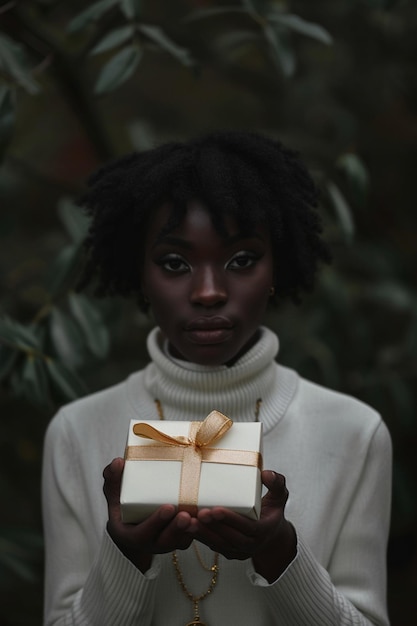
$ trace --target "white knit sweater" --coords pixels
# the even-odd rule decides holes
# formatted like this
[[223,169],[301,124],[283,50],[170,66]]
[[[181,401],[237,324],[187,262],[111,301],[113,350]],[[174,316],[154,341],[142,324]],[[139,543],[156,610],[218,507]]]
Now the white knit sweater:
[[[210,626],[233,624],[248,626],[319,626],[388,624],[385,603],[386,570],[385,559],[389,520],[391,483],[391,445],[387,429],[377,413],[359,401],[328,390],[300,378],[296,373],[275,363],[279,340],[271,331],[263,327],[260,341],[232,367],[204,367],[177,362],[166,355],[156,328],[147,341],[152,363],[120,384],[65,406],[50,423],[45,441],[43,483],[43,499],[46,548],[46,585],[45,624],[104,626],[183,626],[192,620],[192,603],[186,598],[177,581],[170,555],[155,556],[150,570],[144,576],[120,552],[106,533],[107,507],[102,491],[104,467],[116,456],[123,456],[129,419],[157,419],[154,398],[160,399],[167,420],[202,420],[213,408],[221,411],[236,421],[253,421],[256,399],[262,397],[260,418],[264,425],[264,467],[285,474],[290,495],[285,513],[298,533],[298,554],[280,578],[271,585],[255,572],[251,561],[228,561],[221,557],[219,579],[214,592],[201,603],[201,619]],[[193,549],[178,553],[187,585],[195,595],[208,588],[208,575],[197,562]],[[200,548],[207,564],[212,557],[207,547]]]

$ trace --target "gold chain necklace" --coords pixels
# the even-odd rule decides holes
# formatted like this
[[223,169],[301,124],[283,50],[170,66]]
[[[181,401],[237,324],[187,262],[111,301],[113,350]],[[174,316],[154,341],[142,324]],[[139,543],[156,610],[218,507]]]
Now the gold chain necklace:
[[[210,584],[207,590],[201,594],[196,596],[190,592],[185,583],[183,574],[180,567],[178,558],[177,551],[172,552],[172,561],[178,581],[184,593],[190,600],[193,604],[194,610],[194,617],[192,621],[187,623],[186,626],[207,626],[200,620],[199,607],[199,603],[213,592],[217,582],[219,571],[218,563],[219,557],[219,552],[214,553],[214,560],[213,565],[209,566],[205,564],[199,551],[196,543],[194,540],[193,545],[198,560],[202,568],[206,571],[212,574]],[[161,421],[165,420],[162,404],[159,399],[155,399],[154,402],[157,410],[158,416]],[[261,397],[256,400],[254,412],[255,422],[259,422],[259,415],[262,402]]]
[[[183,574],[180,568],[177,552],[175,550],[172,554],[172,559],[178,581],[184,593],[190,600],[193,604],[194,608],[194,619],[185,626],[205,626],[204,622],[200,621],[199,606],[200,602],[213,592],[218,579],[219,569],[218,564],[219,554],[215,552],[213,565],[210,567],[205,566],[204,569],[212,574],[210,585],[206,591],[199,595],[194,595],[190,592],[185,583]],[[201,564],[202,560],[199,559]]]
[[201,554],[198,548],[196,540],[192,542],[194,543],[192,544],[198,560],[201,566],[205,571],[209,572],[213,571],[213,566],[209,566],[204,562]]

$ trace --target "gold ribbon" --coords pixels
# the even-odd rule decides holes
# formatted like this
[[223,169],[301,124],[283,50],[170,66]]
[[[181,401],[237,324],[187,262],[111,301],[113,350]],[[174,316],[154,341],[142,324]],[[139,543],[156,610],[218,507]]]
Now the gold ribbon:
[[221,449],[208,447],[223,437],[233,424],[231,420],[218,411],[212,411],[203,422],[191,421],[188,436],[172,436],[160,431],[149,424],[141,423],[135,424],[133,428],[135,435],[152,440],[159,443],[143,446],[127,446],[125,459],[137,461],[148,460],[167,461],[176,460],[182,462],[178,504],[178,510],[186,510],[192,515],[196,515],[198,509],[197,505],[201,470],[201,462],[207,462],[251,466],[262,468],[262,458],[260,453],[254,451]]

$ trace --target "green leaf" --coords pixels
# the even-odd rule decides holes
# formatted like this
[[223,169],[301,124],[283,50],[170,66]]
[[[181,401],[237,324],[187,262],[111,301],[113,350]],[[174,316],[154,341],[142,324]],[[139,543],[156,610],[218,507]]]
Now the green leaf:
[[320,273],[317,280],[321,290],[319,297],[326,311],[335,311],[346,315],[350,318],[352,306],[351,305],[350,296],[347,282],[341,279],[337,271],[332,267],[325,267]]
[[8,86],[4,84],[0,84],[0,116],[2,117],[14,113],[14,93],[12,89]]
[[58,214],[67,231],[75,243],[79,244],[79,243],[83,242],[87,235],[90,223],[90,219],[79,206],[74,203],[69,197],[62,197],[58,203]]
[[342,193],[337,185],[331,181],[327,181],[327,190],[332,205],[337,217],[346,242],[351,243],[354,237],[355,231],[355,226],[352,213],[350,207]]
[[71,368],[78,368],[83,362],[85,354],[85,343],[83,335],[80,328],[74,319],[57,307],[53,307],[49,319],[49,330],[55,354],[57,354],[60,360],[66,363]]
[[358,206],[363,206],[365,205],[369,189],[369,174],[362,160],[355,153],[346,153],[339,157],[336,162],[336,166],[347,178],[348,182]]
[[6,85],[0,85],[0,158],[1,158],[12,138],[15,120],[14,91]]
[[26,66],[26,59],[23,47],[4,34],[0,33],[0,69],[8,76],[29,93],[33,95],[40,91],[40,87],[31,75]]
[[228,53],[233,50],[245,46],[249,43],[252,43],[259,40],[259,34],[252,31],[236,30],[237,31],[228,32],[220,35],[216,37],[215,45],[217,50],[222,51]]
[[260,14],[263,14],[265,10],[268,6],[270,4],[270,0],[242,0],[242,4],[245,6],[248,11],[256,12]]
[[184,65],[190,67],[195,65],[195,62],[192,56],[188,50],[179,46],[163,32],[161,28],[149,25],[142,24],[138,26],[138,30],[154,43],[177,59]]
[[95,86],[95,93],[102,94],[115,89],[128,80],[132,76],[140,62],[142,55],[141,49],[136,45],[132,45],[124,48],[114,55],[103,67]]
[[110,343],[108,330],[104,324],[99,312],[89,300],[84,295],[71,293],[69,296],[69,305],[72,314],[77,321],[84,334],[88,346],[93,354],[99,358],[104,358],[108,353]]
[[4,346],[0,346],[0,381],[4,380],[10,373],[16,361],[18,354],[16,350],[11,349]]
[[44,360],[30,355],[28,355],[23,366],[21,378],[21,391],[29,401],[41,407],[45,407],[50,405],[49,386]]
[[284,76],[290,77],[294,74],[296,66],[296,59],[287,37],[286,37],[285,33],[278,33],[269,23],[263,27],[264,36],[268,44],[273,62],[274,62],[278,69],[283,72]]
[[204,19],[209,19],[212,17],[223,16],[227,14],[241,14],[248,15],[249,11],[246,9],[233,6],[225,6],[223,7],[218,7],[214,8],[204,9],[193,11],[189,14],[184,17],[182,21],[187,23],[188,22],[196,21]]
[[103,53],[115,48],[124,43],[132,37],[135,31],[135,27],[131,25],[127,25],[116,29],[111,31],[103,38],[99,42],[95,47],[91,50],[90,55],[94,55]]
[[142,0],[120,0],[121,9],[123,13],[127,19],[133,19],[137,18],[141,15],[142,9]]
[[[42,536],[37,532],[26,529],[19,529],[1,526],[0,529],[0,571],[4,581],[4,576],[9,574],[11,570],[21,578],[33,583],[40,578],[37,565],[42,555],[43,545]],[[3,574],[2,570],[6,570]]]
[[56,360],[48,359],[46,362],[48,372],[50,379],[59,395],[67,401],[73,401],[80,397],[85,395],[88,391],[84,384],[78,376],[63,364]]
[[81,244],[72,244],[63,248],[51,265],[45,278],[46,288],[50,291],[52,298],[67,290],[74,280],[76,275],[76,272],[83,254],[83,249]]
[[0,537],[0,567],[12,572],[20,578],[29,582],[34,582],[37,578],[34,567],[28,564],[27,563],[27,553],[21,550],[19,545],[8,541]]
[[363,297],[367,300],[373,301],[378,310],[383,310],[387,313],[390,309],[398,312],[414,314],[416,310],[416,305],[415,294],[401,283],[390,280],[386,280],[379,283],[367,285],[366,290]]
[[134,119],[128,126],[128,130],[131,143],[134,149],[140,151],[151,149],[155,146],[155,138],[153,130],[148,122],[144,120],[140,119]]
[[306,35],[323,43],[329,45],[333,44],[333,39],[329,32],[319,25],[315,23],[307,21],[294,14],[286,14],[278,12],[272,12],[267,14],[267,19],[269,22],[273,22],[295,32]]
[[23,325],[5,316],[0,319],[0,343],[3,339],[4,344],[9,347],[24,351],[40,350],[39,340],[31,327]]
[[90,25],[92,23],[99,20],[109,9],[118,4],[120,0],[100,0],[93,4],[73,18],[68,25],[67,29],[71,34],[79,31]]

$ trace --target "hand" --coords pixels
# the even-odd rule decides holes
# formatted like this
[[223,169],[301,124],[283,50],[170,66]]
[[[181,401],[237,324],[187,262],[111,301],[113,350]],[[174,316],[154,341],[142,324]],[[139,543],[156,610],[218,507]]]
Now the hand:
[[194,534],[197,530],[198,522],[185,511],[177,513],[175,507],[169,504],[163,505],[141,523],[137,524],[126,524],[122,522],[120,506],[120,488],[124,462],[123,458],[116,458],[104,469],[103,476],[105,480],[103,490],[107,501],[109,517],[107,527],[109,535],[124,555],[143,572],[150,568],[153,554],[170,552],[176,549],[186,549],[194,538]]
[[199,527],[195,538],[229,559],[243,559],[252,558],[256,571],[262,575],[270,582],[277,579],[293,559],[296,553],[296,537],[294,529],[284,516],[284,511],[288,496],[284,476],[271,471],[262,471],[262,482],[269,490],[262,500],[260,520],[252,520],[223,507],[215,507],[211,509],[201,509],[198,514]]

